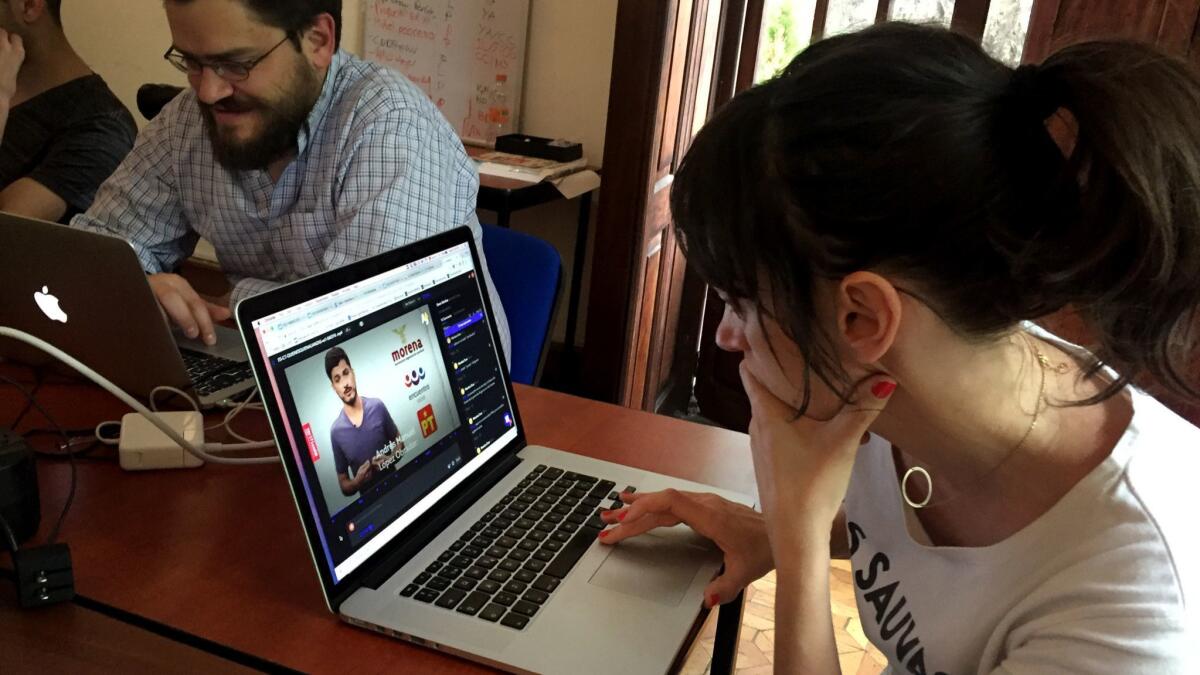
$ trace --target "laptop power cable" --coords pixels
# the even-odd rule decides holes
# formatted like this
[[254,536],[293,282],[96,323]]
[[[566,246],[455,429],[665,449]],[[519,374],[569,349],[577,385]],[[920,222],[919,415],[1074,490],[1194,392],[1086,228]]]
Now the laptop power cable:
[[[20,341],[53,356],[137,411],[125,415],[121,422],[121,436],[119,441],[108,440],[98,433],[96,437],[106,444],[119,445],[121,467],[132,470],[194,467],[206,462],[217,464],[246,465],[277,463],[281,460],[278,455],[255,457],[224,457],[217,453],[277,447],[272,441],[225,444],[204,442],[203,418],[198,411],[175,413],[162,413],[151,410],[91,368],[55,346],[30,334],[0,325],[0,335]],[[226,423],[232,418],[227,414]]]

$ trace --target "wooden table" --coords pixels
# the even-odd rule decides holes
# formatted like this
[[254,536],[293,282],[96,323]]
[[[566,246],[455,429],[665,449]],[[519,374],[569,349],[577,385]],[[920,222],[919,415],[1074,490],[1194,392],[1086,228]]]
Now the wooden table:
[[[291,668],[312,672],[340,671],[360,675],[397,671],[428,673],[485,672],[482,667],[342,624],[326,608],[281,466],[234,467],[211,465],[195,470],[125,473],[112,462],[81,462],[75,502],[62,531],[72,550],[78,594],[209,641]],[[751,494],[754,486],[748,443],[744,435],[520,385],[516,391],[530,442]],[[85,427],[104,419],[117,419],[126,411],[120,403],[88,384],[59,383],[41,385],[37,399],[65,427]],[[69,480],[66,463],[39,462],[44,532],[58,514]],[[0,388],[0,424],[13,420],[25,401],[9,387]],[[249,413],[238,427],[244,433],[267,437],[267,424],[260,413]],[[32,412],[23,426],[43,424]]]
[[68,603],[26,612],[16,609],[16,597],[9,584],[0,585],[0,657],[0,666],[4,673],[200,673],[204,672],[251,673],[256,670],[178,640],[163,636],[74,603]]

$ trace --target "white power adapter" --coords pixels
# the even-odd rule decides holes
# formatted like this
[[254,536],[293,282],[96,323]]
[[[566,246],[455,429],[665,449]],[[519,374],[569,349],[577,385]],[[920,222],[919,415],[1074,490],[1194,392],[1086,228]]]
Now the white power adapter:
[[[119,445],[119,463],[123,469],[131,471],[158,469],[193,468],[203,465],[203,461],[180,446],[141,414],[136,412],[125,414],[122,418]],[[200,413],[193,411],[181,412],[160,412],[157,416],[194,446],[204,447],[204,420]]]

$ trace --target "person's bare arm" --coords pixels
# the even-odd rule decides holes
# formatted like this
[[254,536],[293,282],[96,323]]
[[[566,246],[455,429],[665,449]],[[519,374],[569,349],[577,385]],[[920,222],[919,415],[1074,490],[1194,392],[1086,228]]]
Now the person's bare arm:
[[0,29],[0,138],[3,137],[13,100],[16,95],[17,83],[17,78],[25,58],[25,53],[22,38],[18,35]]
[[66,213],[68,205],[61,197],[34,179],[26,177],[16,180],[0,191],[0,210],[17,215],[49,221],[58,221]]
[[339,474],[339,485],[344,495],[349,496],[359,492],[363,483],[370,478],[374,471],[374,464],[370,461],[365,461],[358,469],[353,480],[344,474]]

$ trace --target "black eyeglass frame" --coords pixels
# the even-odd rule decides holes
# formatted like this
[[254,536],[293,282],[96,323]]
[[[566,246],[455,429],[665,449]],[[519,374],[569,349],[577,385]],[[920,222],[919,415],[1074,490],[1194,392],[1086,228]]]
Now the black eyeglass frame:
[[[190,75],[202,73],[205,68],[212,70],[218,77],[229,82],[240,82],[248,79],[252,70],[286,42],[294,38],[294,34],[290,31],[277,43],[257,58],[243,61],[216,59],[203,59],[188,55],[180,51],[173,45],[167,49],[163,56],[166,61],[182,72]],[[194,68],[188,65],[189,60],[195,64]]]

